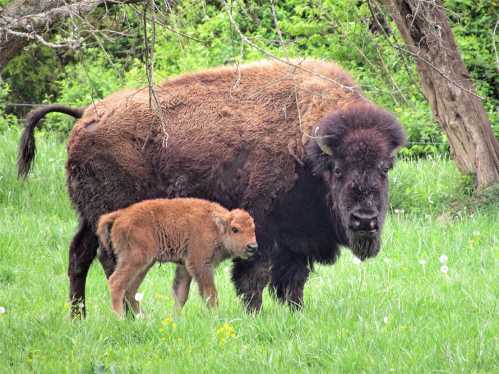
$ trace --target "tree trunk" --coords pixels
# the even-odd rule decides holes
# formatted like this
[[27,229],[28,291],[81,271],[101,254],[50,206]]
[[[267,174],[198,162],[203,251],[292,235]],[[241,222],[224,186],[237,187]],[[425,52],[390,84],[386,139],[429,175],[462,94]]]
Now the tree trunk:
[[460,55],[451,30],[443,4],[440,0],[429,1],[419,0],[380,0],[386,5],[406,44],[410,54],[414,56],[421,81],[423,91],[431,106],[434,116],[448,137],[452,156],[460,171],[466,174],[475,174],[478,190],[499,182],[499,145],[494,135],[486,113],[480,99],[476,94],[468,72]]

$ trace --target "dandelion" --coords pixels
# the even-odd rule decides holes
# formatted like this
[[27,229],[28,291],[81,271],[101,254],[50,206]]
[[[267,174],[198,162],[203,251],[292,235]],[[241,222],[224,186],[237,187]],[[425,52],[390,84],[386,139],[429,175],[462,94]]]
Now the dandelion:
[[427,262],[427,260],[423,259],[421,259],[418,261],[420,265],[425,266]]
[[386,325],[388,322],[388,316],[385,315],[383,319],[383,321]]
[[359,265],[363,262],[361,260],[356,257],[353,257],[353,260],[352,260],[355,265]]
[[448,259],[448,257],[444,254],[442,254],[439,258],[440,263],[444,265],[445,264],[447,263]]
[[226,322],[224,324],[217,328],[216,332],[219,342],[221,345],[225,344],[228,339],[236,337],[236,332],[234,328],[230,323]]
[[447,274],[449,269],[448,268],[446,265],[442,265],[440,269],[441,272],[445,274]]
[[0,315],[3,314],[7,313],[6,312],[6,308],[5,307],[1,307],[0,305]]
[[134,298],[136,298],[134,299],[138,302],[141,302],[143,300],[144,294],[142,293],[136,293]]

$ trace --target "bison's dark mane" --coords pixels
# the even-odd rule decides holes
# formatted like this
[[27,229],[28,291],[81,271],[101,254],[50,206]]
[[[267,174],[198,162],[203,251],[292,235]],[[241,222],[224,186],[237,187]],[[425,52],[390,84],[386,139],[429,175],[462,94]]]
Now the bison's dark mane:
[[[388,112],[368,103],[354,104],[347,108],[336,111],[323,118],[317,125],[319,131],[316,135],[322,137],[323,143],[333,151],[333,159],[340,158],[351,162],[355,160],[364,163],[391,155],[395,149],[399,148],[405,144],[405,136],[401,126],[395,117]],[[306,154],[315,174],[327,171],[331,166],[331,157],[323,152],[315,140],[311,139],[306,146]]]

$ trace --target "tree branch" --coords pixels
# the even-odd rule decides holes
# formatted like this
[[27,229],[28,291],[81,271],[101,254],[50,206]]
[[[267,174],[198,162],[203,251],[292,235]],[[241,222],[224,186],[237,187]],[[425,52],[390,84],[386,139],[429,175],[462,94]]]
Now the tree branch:
[[33,41],[37,41],[51,48],[77,48],[80,43],[79,39],[68,39],[63,43],[52,43],[47,41],[42,35],[52,30],[54,25],[71,16],[88,14],[95,10],[98,6],[110,6],[141,2],[143,0],[81,0],[79,1],[41,0],[37,3],[29,0],[16,0],[0,11],[0,71],[2,71],[9,61],[22,51],[23,48]]

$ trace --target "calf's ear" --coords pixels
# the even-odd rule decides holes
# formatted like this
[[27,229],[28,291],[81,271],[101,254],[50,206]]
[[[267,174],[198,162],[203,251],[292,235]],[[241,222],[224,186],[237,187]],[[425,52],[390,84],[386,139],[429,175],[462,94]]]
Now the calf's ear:
[[212,215],[214,222],[216,225],[218,229],[221,234],[225,234],[228,230],[230,221],[230,214],[221,212],[213,212]]

